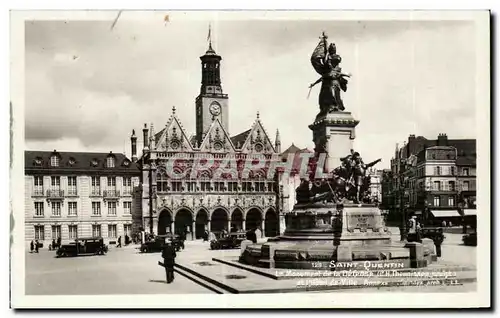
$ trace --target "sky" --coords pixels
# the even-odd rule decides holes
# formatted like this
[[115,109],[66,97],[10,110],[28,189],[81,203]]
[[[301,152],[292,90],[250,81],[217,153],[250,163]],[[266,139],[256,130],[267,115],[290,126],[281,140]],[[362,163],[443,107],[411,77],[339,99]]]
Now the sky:
[[26,150],[36,150],[125,152],[130,157],[130,136],[133,128],[139,138],[138,149],[142,149],[141,131],[144,123],[154,124],[156,132],[165,126],[174,105],[188,136],[195,132],[195,99],[199,92],[201,79],[201,63],[199,58],[207,49],[208,24],[212,23],[212,46],[222,58],[221,71],[223,92],[229,95],[229,135],[235,135],[250,128],[258,113],[272,141],[279,128],[283,151],[293,143],[299,147],[313,149],[312,133],[309,128],[319,110],[318,99],[320,84],[313,88],[308,99],[308,85],[319,78],[309,60],[323,30],[336,45],[343,71],[353,75],[343,96],[345,106],[360,122],[356,129],[354,147],[367,162],[382,158],[378,168],[388,168],[397,143],[402,145],[410,134],[435,139],[439,133],[446,133],[449,138],[476,138],[475,99],[475,25],[465,21],[405,21],[260,20],[183,19],[173,14],[166,23],[163,19],[136,19],[131,12],[123,12],[113,28],[113,21],[27,21],[25,27],[25,130]]

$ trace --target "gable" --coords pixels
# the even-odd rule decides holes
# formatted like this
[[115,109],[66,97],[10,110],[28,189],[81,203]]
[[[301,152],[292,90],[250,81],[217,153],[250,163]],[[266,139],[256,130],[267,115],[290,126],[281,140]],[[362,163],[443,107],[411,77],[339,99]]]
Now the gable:
[[272,143],[262,124],[258,118],[253,125],[248,135],[246,140],[241,149],[242,153],[262,153],[271,154],[276,152]]
[[188,151],[193,150],[192,146],[182,126],[176,116],[172,115],[166,125],[158,139],[155,150],[160,151],[167,151],[171,152],[182,151]]
[[235,148],[229,136],[223,127],[219,119],[215,119],[212,124],[208,130],[202,142],[200,147],[200,151],[213,152],[235,152]]

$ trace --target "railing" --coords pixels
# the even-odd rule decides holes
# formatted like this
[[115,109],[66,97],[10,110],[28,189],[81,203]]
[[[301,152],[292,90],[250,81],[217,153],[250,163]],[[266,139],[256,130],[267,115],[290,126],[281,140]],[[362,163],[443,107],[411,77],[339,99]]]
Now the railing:
[[43,189],[34,189],[33,192],[32,196],[35,197],[42,197],[44,196],[44,192]]
[[119,198],[120,196],[120,192],[117,190],[107,190],[103,191],[103,196],[106,198]]
[[132,194],[133,192],[131,188],[124,188],[123,192],[123,196],[132,196]]
[[102,194],[100,188],[91,188],[90,196],[94,197],[98,197],[102,196]]
[[66,196],[78,196],[78,193],[76,188],[69,188],[67,192]]
[[64,190],[56,189],[48,189],[46,193],[48,198],[64,198]]

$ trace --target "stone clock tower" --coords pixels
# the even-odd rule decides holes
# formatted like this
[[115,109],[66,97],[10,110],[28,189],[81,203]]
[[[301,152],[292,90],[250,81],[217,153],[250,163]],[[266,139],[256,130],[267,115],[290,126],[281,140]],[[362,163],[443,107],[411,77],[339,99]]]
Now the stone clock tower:
[[226,132],[229,132],[228,127],[228,95],[223,93],[221,84],[220,71],[220,62],[222,58],[214,51],[210,41],[208,49],[204,55],[200,57],[202,69],[202,79],[200,93],[196,100],[196,139],[198,144],[200,145],[205,135],[215,118],[218,118]]

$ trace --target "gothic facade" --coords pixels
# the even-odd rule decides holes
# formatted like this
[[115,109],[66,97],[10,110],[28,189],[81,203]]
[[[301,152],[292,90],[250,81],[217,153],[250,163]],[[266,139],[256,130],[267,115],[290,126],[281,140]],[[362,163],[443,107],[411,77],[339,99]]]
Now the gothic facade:
[[[188,230],[188,239],[200,239],[206,230],[210,232],[225,230],[230,231],[239,230],[260,229],[265,236],[273,236],[279,234],[279,195],[278,176],[268,171],[274,169],[274,163],[280,162],[280,142],[278,132],[273,143],[269,137],[258,115],[251,128],[231,137],[228,126],[229,102],[228,95],[223,93],[220,76],[221,56],[217,55],[210,44],[206,53],[201,58],[202,82],[199,96],[195,99],[196,121],[196,134],[189,136],[173,108],[171,115],[163,128],[158,131],[151,125],[144,125],[143,134],[144,147],[141,158],[137,157],[137,137],[134,131],[131,138],[132,148],[132,160],[137,163],[141,171],[140,185],[142,204],[140,210],[135,211],[133,218],[136,229],[160,235],[168,232],[177,233]],[[256,154],[265,159],[265,164],[248,165]],[[228,167],[235,168],[222,170]]]

